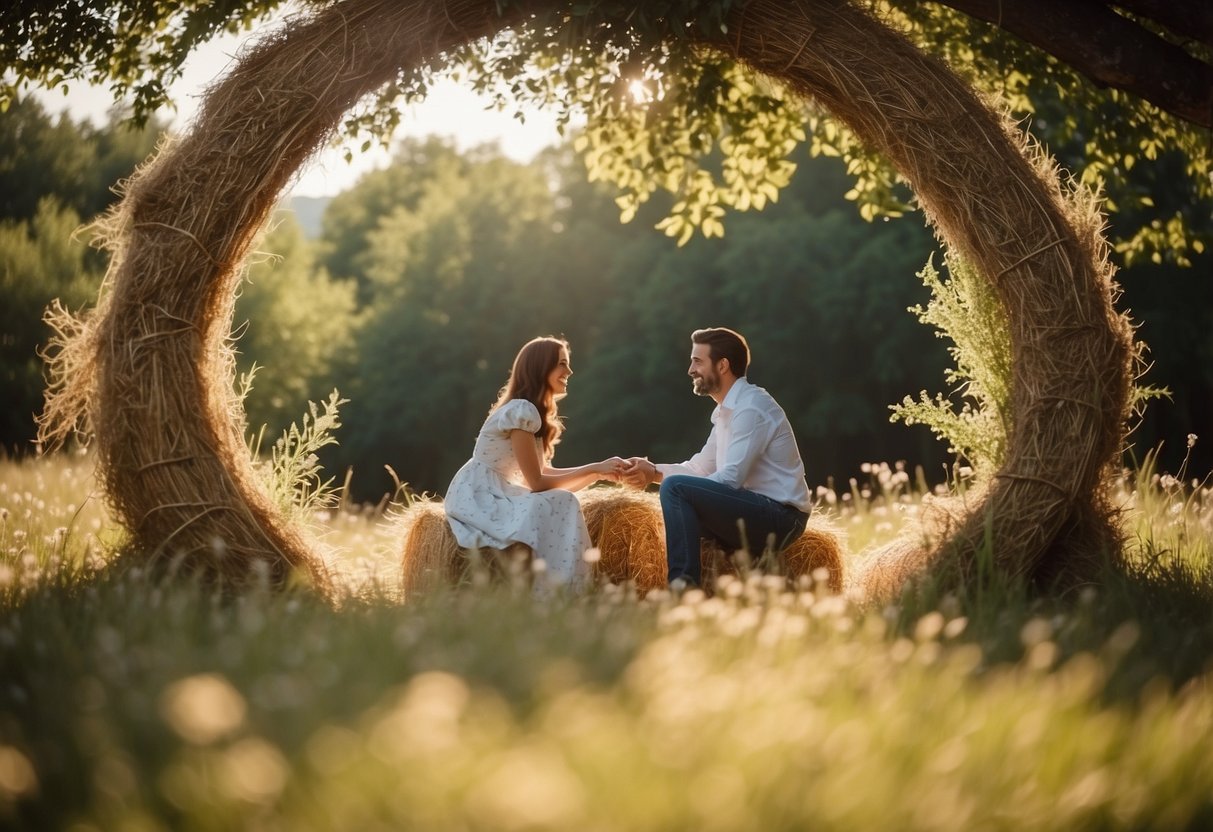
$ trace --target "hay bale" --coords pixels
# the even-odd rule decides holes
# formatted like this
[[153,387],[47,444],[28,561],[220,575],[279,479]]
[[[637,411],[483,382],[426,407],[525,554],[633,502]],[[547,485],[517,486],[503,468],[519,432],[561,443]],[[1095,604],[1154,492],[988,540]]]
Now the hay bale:
[[[615,583],[632,582],[641,595],[653,589],[666,588],[668,571],[662,515],[657,494],[618,488],[594,488],[581,493],[581,501],[591,538],[601,554],[595,573],[597,578]],[[845,573],[845,557],[840,533],[825,518],[810,518],[804,534],[780,555],[777,570],[794,582],[822,567],[828,571],[826,582],[832,592],[842,592]],[[737,568],[731,553],[726,553],[714,540],[704,539],[701,543],[702,585],[710,590],[721,574],[737,575]]]
[[451,586],[458,582],[464,570],[465,553],[461,550],[447,521],[441,502],[432,500],[416,500],[401,514],[402,542],[402,592],[406,600],[417,594],[440,587]]
[[[825,584],[833,593],[841,593],[845,587],[846,561],[843,535],[831,522],[821,517],[811,517],[803,534],[778,555],[772,566],[775,573],[786,576],[790,586],[795,586],[804,578],[815,582],[814,572],[818,569],[826,570]],[[762,568],[762,562],[754,563],[739,553],[727,553],[717,541],[705,538],[701,543],[701,570],[703,587],[710,591],[715,585],[718,578],[724,575],[739,576],[738,560],[748,567]]]
[[936,551],[922,538],[903,534],[889,543],[864,551],[856,557],[845,583],[846,594],[858,603],[880,603],[896,600],[914,579],[923,575],[934,561]]
[[[620,584],[630,581],[640,594],[665,586],[664,528],[656,495],[622,489],[596,488],[578,494],[593,543],[601,554],[593,569],[594,580]],[[405,598],[441,586],[453,586],[466,579],[471,563],[468,552],[460,548],[446,519],[442,503],[436,500],[416,500],[402,513],[399,523],[402,544],[402,586]],[[478,552],[491,577],[499,579],[518,571],[518,561],[529,562],[530,552],[526,546],[519,544],[504,551],[486,548]]]
[[714,592],[718,579],[726,575],[736,577],[739,573],[737,561],[740,553],[727,552],[716,540],[705,538],[701,542],[700,560],[701,568],[701,587],[710,594]]
[[780,554],[782,571],[793,583],[804,577],[815,581],[815,570],[824,569],[827,573],[825,584],[834,593],[842,593],[845,583],[846,563],[841,533],[825,518],[811,517],[803,534]]
[[987,486],[973,486],[969,490],[944,496],[924,495],[917,517],[907,523],[897,538],[883,545],[870,547],[856,557],[846,581],[846,594],[857,603],[883,603],[896,600],[917,579],[932,571],[941,572],[941,563],[948,554],[954,555],[950,563],[956,564],[954,538],[957,528],[966,523],[974,508],[983,504],[987,494]]
[[402,594],[406,600],[434,589],[454,587],[468,580],[475,563],[484,567],[487,578],[497,580],[529,580],[530,548],[519,542],[502,551],[487,547],[477,550],[474,556],[459,545],[447,520],[441,500],[414,500],[402,514],[399,521],[402,532]]
[[595,580],[621,584],[630,582],[641,596],[651,590],[665,587],[667,580],[663,521],[657,494],[628,489],[603,487],[588,489],[578,494],[592,541],[601,554],[594,568]]

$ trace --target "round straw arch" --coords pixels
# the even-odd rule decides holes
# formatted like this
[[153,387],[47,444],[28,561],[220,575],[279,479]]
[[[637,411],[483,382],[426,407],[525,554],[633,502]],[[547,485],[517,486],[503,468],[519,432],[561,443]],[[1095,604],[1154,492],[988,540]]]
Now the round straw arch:
[[[97,441],[99,468],[110,498],[138,548],[184,569],[222,580],[244,581],[253,562],[262,562],[276,583],[301,570],[323,589],[331,584],[324,564],[267,500],[249,463],[231,387],[230,351],[225,350],[240,267],[251,242],[295,172],[332,135],[354,102],[391,80],[398,72],[512,24],[523,14],[516,3],[500,15],[495,0],[344,0],[258,44],[208,95],[192,129],[133,178],[114,220],[109,284],[94,314],[63,337],[45,425],[51,436],[85,408]],[[1090,516],[1101,474],[1119,446],[1127,396],[1130,341],[1127,325],[1112,309],[1112,285],[1097,213],[1064,194],[1054,170],[1027,151],[1022,135],[949,70],[854,5],[838,0],[751,0],[733,14],[727,33],[710,43],[821,103],[872,147],[885,153],[906,176],[943,241],[968,257],[991,280],[1010,315],[1014,344],[1013,426],[1008,461],[983,499],[949,538],[963,553],[992,537],[998,562],[1012,571],[1033,572],[1046,565],[1051,545]]]

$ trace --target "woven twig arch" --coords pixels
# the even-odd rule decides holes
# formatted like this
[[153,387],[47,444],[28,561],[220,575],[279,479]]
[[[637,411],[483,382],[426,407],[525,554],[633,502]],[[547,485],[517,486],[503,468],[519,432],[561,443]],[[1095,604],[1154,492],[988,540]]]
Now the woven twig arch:
[[[190,133],[162,153],[132,180],[116,216],[109,286],[93,316],[64,339],[47,413],[50,434],[86,406],[95,433],[100,471],[112,502],[142,552],[154,552],[192,572],[240,580],[253,560],[264,562],[277,582],[300,568],[325,588],[330,578],[322,562],[277,514],[255,482],[234,412],[224,349],[241,262],[292,175],[336,130],[343,115],[360,97],[390,81],[398,72],[509,25],[523,12],[514,3],[503,18],[494,0],[345,0],[263,42],[209,93]],[[1052,169],[1026,153],[1023,136],[947,68],[850,3],[839,0],[750,0],[733,13],[727,33],[711,43],[819,102],[890,159],[908,179],[944,242],[969,257],[992,282],[1011,315],[1014,350],[1014,427],[1008,461],[981,502],[950,538],[967,552],[991,536],[999,563],[1015,572],[1037,572],[1057,538],[1091,514],[1102,471],[1119,446],[1127,399],[1130,352],[1129,329],[1112,308],[1111,272],[1095,212],[1074,209]]]

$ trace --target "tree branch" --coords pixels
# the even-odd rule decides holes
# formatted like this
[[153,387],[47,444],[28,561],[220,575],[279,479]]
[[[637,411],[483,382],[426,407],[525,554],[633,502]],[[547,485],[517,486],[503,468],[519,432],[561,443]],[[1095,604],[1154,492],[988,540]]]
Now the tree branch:
[[[1063,61],[1101,86],[1109,86],[1132,93],[1175,116],[1204,128],[1213,129],[1213,65],[1207,64],[1095,0],[940,0],[943,4],[1000,27]],[[1184,16],[1175,14],[1167,17],[1176,20]],[[1117,3],[1128,8],[1133,2]],[[1146,0],[1139,5],[1151,5]]]
[[1194,2],[1177,2],[1177,0],[1111,0],[1111,4],[1133,14],[1146,18],[1162,26],[1181,38],[1189,38],[1213,47],[1213,4]]

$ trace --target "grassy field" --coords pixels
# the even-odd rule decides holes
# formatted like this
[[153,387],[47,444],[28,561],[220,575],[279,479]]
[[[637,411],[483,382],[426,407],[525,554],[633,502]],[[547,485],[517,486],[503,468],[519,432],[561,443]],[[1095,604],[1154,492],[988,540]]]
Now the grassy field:
[[[352,583],[349,599],[336,609],[307,594],[256,594],[224,600],[186,582],[156,586],[136,570],[95,572],[121,540],[93,491],[88,457],[0,462],[0,828],[81,830],[378,829],[488,830],[863,829],[1213,829],[1213,495],[1199,484],[1146,473],[1126,479],[1123,494],[1134,572],[1061,597],[1040,597],[1017,585],[988,587],[970,596],[860,610],[835,597],[783,590],[780,581],[756,576],[723,584],[716,596],[631,598],[622,590],[542,604],[509,587],[469,590],[403,606],[396,598],[392,528],[372,513],[336,512],[319,518]],[[874,465],[852,485],[820,495],[856,550],[892,537],[921,501],[909,475]]]

